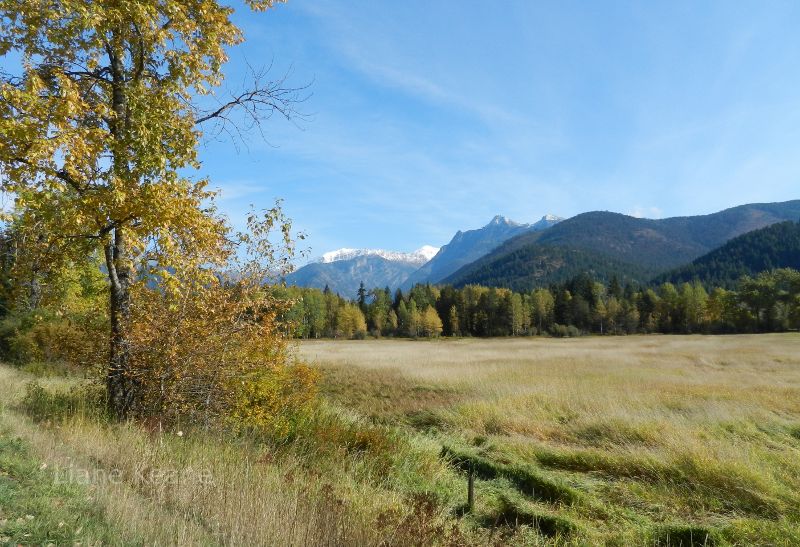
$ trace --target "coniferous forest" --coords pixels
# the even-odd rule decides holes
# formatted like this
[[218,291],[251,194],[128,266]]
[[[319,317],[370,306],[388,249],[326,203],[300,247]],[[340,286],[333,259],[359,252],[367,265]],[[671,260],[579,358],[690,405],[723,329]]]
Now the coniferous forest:
[[676,284],[670,282],[641,286],[622,284],[614,277],[607,283],[599,282],[587,274],[577,276],[566,282],[526,292],[517,292],[507,289],[471,285],[461,288],[449,286],[417,285],[405,293],[398,289],[393,293],[387,288],[366,289],[362,284],[353,301],[327,290],[288,287],[284,296],[294,301],[285,318],[293,336],[299,338],[355,338],[389,336],[407,337],[474,336],[480,337],[541,335],[576,336],[583,334],[608,334],[663,333],[667,334],[775,332],[800,328],[800,271],[784,268],[743,277],[732,289],[721,287],[708,288],[698,280]]
[[800,269],[800,223],[787,221],[749,232],[732,239],[720,247],[684,266],[657,278],[657,281],[669,281],[673,283],[680,283],[700,279],[708,288],[717,286],[733,289],[741,278],[748,275],[752,276],[762,271],[780,268]]

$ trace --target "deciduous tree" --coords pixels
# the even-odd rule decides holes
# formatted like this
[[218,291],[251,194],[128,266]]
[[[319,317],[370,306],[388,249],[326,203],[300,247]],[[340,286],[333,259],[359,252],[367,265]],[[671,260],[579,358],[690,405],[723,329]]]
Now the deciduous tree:
[[[181,282],[173,272],[178,261],[182,271],[202,272],[204,264],[221,264],[227,257],[226,226],[213,207],[206,180],[186,178],[186,169],[199,167],[197,147],[205,123],[220,131],[235,131],[235,111],[243,112],[251,124],[274,112],[290,115],[298,92],[284,87],[282,81],[268,82],[257,76],[252,88],[223,100],[211,94],[222,82],[227,49],[243,41],[241,32],[231,21],[232,9],[215,0],[140,0],[134,1],[0,0],[0,55],[13,54],[22,61],[19,70],[0,73],[0,165],[3,171],[2,189],[16,197],[16,221],[27,244],[27,260],[46,258],[50,266],[100,250],[109,282],[110,353],[106,379],[111,409],[121,418],[127,415],[136,397],[136,380],[130,374],[130,327],[133,285],[149,274],[161,276],[165,290],[176,290]],[[260,11],[272,7],[273,0],[246,0],[250,7]]]

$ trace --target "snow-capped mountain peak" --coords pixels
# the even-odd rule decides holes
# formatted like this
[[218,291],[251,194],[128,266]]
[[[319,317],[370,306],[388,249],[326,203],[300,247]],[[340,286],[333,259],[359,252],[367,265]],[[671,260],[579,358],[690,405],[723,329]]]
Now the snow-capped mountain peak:
[[428,245],[424,245],[424,246],[416,250],[412,254],[421,256],[425,258],[426,262],[431,259],[439,252],[440,248]]
[[517,226],[522,226],[521,224],[509,219],[502,215],[495,215],[492,219],[486,226],[497,226],[501,225],[512,226],[516,227]]
[[421,266],[437,254],[440,248],[426,245],[415,251],[410,253],[382,250],[384,249],[365,249],[343,248],[337,250],[324,253],[317,262],[328,263],[352,259],[365,256],[377,256],[393,262],[402,262]]
[[521,228],[529,227],[537,229],[542,229],[553,225],[564,219],[552,214],[546,214],[539,220],[532,224],[527,224],[516,222],[502,215],[495,215],[492,219],[485,227],[498,226],[518,227]]
[[542,230],[550,227],[562,221],[564,219],[555,215],[549,214],[545,214],[541,219],[533,224],[532,228],[539,230]]

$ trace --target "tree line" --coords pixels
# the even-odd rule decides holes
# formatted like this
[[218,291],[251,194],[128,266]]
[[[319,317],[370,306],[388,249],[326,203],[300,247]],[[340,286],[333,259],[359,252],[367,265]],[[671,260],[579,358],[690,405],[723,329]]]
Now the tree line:
[[718,287],[709,290],[698,281],[676,285],[668,282],[650,286],[622,285],[615,277],[606,283],[594,279],[588,274],[579,275],[566,282],[523,292],[473,285],[460,288],[418,284],[406,292],[384,288],[367,289],[361,285],[354,299],[345,298],[326,289],[285,287],[283,296],[294,302],[282,319],[290,335],[297,338],[363,338],[369,336],[427,337],[448,336],[525,336],[536,335],[573,336],[584,334],[674,333],[679,334],[706,333],[712,334],[786,331],[800,328],[800,272],[793,269],[778,269],[742,278],[733,289]]

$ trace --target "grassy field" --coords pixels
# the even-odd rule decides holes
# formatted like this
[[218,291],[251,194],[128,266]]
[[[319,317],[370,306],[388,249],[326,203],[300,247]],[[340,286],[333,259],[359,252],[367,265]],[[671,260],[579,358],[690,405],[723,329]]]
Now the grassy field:
[[[401,496],[363,479],[370,466],[363,458],[343,459],[335,449],[317,452],[298,442],[284,448],[248,438],[222,437],[195,430],[161,431],[148,424],[110,423],[93,407],[84,405],[80,379],[56,377],[36,380],[44,387],[46,396],[30,397],[30,375],[0,364],[0,510],[0,544],[165,545],[379,545],[382,535],[394,535],[403,522]],[[383,527],[375,527],[375,519],[394,508],[398,518],[383,520]]]
[[530,523],[546,535],[555,531],[579,541],[637,544],[679,543],[800,544],[800,335],[781,335],[713,337],[648,336],[565,339],[511,339],[416,342],[404,341],[304,342],[300,355],[328,371],[325,392],[334,400],[380,422],[412,429],[442,445],[456,467],[474,466],[478,471],[476,521]]
[[[323,401],[317,413],[290,438],[279,440],[254,436],[221,436],[194,429],[162,430],[155,424],[116,424],[105,419],[80,377],[40,376],[57,372],[47,367],[27,371],[0,366],[0,543],[23,544],[240,545],[507,545],[800,545],[800,335],[733,336],[729,337],[666,336],[560,339],[319,341],[299,343],[297,354],[323,370]],[[475,508],[465,508],[467,473],[475,476]]]

